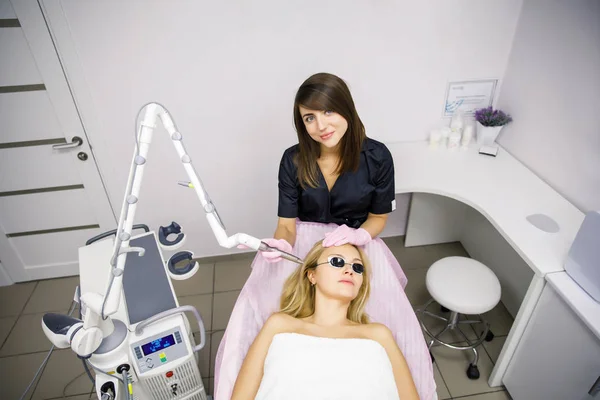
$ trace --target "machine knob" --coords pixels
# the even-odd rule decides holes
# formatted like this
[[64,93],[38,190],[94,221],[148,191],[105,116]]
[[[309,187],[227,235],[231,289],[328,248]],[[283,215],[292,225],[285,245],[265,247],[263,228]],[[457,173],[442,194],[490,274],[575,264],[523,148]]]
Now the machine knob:
[[74,352],[82,357],[86,357],[90,355],[96,351],[99,347],[103,339],[103,335],[101,329],[96,327],[92,327],[87,329],[81,329],[77,331],[71,341],[71,347]]

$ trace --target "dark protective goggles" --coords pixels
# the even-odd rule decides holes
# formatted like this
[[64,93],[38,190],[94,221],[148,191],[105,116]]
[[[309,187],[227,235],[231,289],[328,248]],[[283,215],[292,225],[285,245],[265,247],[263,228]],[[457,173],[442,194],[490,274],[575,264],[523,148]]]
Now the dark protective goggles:
[[[347,263],[350,264],[341,257],[337,256],[329,256],[328,261],[323,263],[317,264],[318,265],[329,264],[334,267],[337,268],[343,268]],[[364,271],[364,265],[359,263],[351,263],[352,268],[355,273],[360,274],[362,275]]]

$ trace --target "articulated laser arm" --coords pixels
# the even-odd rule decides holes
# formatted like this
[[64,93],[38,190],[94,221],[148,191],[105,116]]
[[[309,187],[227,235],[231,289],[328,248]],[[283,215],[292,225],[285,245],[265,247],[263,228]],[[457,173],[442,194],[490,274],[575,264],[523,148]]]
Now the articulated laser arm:
[[[136,137],[136,144],[117,230],[117,234],[111,259],[111,278],[106,295],[102,298],[96,294],[85,295],[81,298],[103,320],[117,311],[120,300],[124,265],[127,253],[134,252],[143,255],[143,249],[129,246],[136,208],[139,198],[139,194],[148,152],[157,120],[160,120],[170,136],[171,140],[205,212],[210,226],[219,244],[227,249],[242,244],[254,250],[271,251],[281,251],[273,248],[256,238],[243,233],[238,233],[228,237],[224,226],[213,203],[205,190],[199,177],[183,144],[182,137],[168,111],[158,103],[149,103],[140,110],[145,112]],[[282,257],[297,263],[303,263],[300,258],[282,251]],[[103,324],[93,316],[88,323],[90,327]]]

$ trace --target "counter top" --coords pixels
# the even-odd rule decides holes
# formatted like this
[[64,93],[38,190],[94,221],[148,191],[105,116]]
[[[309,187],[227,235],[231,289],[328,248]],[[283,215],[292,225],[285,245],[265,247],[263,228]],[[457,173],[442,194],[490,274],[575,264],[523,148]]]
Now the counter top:
[[[478,147],[474,144],[465,150],[460,149],[452,151],[444,148],[431,149],[427,142],[400,142],[386,144],[394,159],[395,173],[395,190],[397,194],[414,192],[435,194],[449,197],[465,203],[483,214],[539,277],[552,272],[564,271],[564,263],[571,245],[584,218],[584,213],[578,209],[504,149],[500,147],[496,157],[478,154]],[[526,217],[534,214],[546,214],[559,225],[559,231],[555,233],[548,233],[531,224]]]

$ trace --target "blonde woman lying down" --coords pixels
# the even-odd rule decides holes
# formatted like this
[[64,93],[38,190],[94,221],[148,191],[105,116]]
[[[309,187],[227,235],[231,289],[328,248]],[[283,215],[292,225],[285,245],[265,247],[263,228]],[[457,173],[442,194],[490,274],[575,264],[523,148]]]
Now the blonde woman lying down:
[[232,400],[255,399],[259,400],[300,399],[398,399],[407,400],[419,398],[407,364],[389,329],[383,325],[369,322],[364,310],[370,291],[369,277],[370,265],[361,249],[351,244],[324,248],[319,241],[307,255],[304,262],[286,281],[281,298],[281,310],[268,319],[251,346],[242,365],[233,390]]

